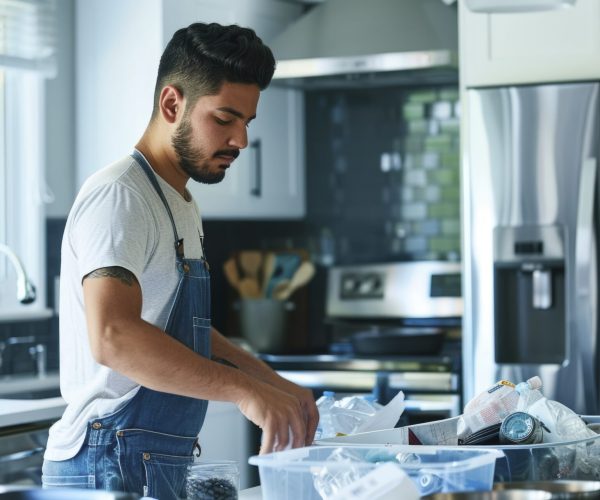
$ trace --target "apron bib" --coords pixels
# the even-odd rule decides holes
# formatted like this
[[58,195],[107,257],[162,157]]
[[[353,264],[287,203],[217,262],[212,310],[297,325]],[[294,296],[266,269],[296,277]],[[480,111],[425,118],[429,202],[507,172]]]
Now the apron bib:
[[[96,433],[98,441],[109,432],[116,436],[114,450],[123,479],[123,490],[164,500],[184,498],[187,468],[193,461],[193,450],[198,449],[197,438],[205,417],[208,401],[155,391],[141,386],[133,398],[115,413],[92,421],[88,435],[88,444],[93,445]],[[166,333],[204,357],[210,357],[210,278],[205,255],[200,259],[186,259],[183,254],[183,240],[179,239],[171,210],[153,171],[143,156],[136,149],[132,155],[144,170],[162,201],[171,220],[174,236],[174,253],[179,280],[174,301],[167,320]]]

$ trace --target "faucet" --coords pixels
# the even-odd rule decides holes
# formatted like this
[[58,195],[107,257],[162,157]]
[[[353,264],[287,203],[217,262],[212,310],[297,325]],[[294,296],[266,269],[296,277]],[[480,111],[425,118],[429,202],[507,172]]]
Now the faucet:
[[41,343],[36,343],[36,340],[34,336],[25,336],[23,337],[10,337],[3,341],[0,341],[0,367],[3,365],[5,352],[6,348],[13,345],[29,344],[37,344],[29,347],[29,353],[34,361],[36,362],[36,371],[38,376],[42,377],[46,375],[47,350],[45,345]]
[[17,299],[24,304],[30,304],[36,299],[36,289],[35,287],[28,277],[24,268],[20,260],[14,252],[6,245],[0,243],[0,252],[6,255],[14,267],[17,275]]
[[39,343],[29,348],[29,352],[33,359],[36,363],[36,371],[38,377],[46,377],[47,353],[46,345]]

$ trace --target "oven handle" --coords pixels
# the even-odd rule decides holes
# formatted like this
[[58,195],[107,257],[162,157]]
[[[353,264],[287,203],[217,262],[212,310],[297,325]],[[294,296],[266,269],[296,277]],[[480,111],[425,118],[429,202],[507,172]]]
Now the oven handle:
[[5,463],[17,461],[22,460],[36,456],[44,453],[44,447],[39,447],[29,450],[21,451],[13,453],[6,455],[0,456],[0,463]]

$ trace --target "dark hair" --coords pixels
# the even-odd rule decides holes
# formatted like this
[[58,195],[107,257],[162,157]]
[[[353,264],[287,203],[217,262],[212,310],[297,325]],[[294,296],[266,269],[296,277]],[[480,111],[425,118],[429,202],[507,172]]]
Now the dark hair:
[[269,47],[265,45],[252,29],[235,25],[225,26],[215,23],[194,23],[175,32],[161,56],[154,95],[154,106],[152,116],[157,115],[160,92],[168,84],[175,86],[187,100],[188,104],[193,103],[202,95],[213,95],[217,93],[224,82],[257,84],[261,91],[269,85],[275,69],[275,59]]

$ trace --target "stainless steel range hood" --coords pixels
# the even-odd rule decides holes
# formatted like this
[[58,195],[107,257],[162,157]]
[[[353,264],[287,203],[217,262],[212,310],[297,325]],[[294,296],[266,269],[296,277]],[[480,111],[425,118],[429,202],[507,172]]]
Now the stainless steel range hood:
[[269,43],[278,62],[272,84],[285,85],[302,88],[355,87],[370,85],[407,84],[458,82],[458,33],[456,5],[448,5],[440,0],[327,0],[314,7]]

